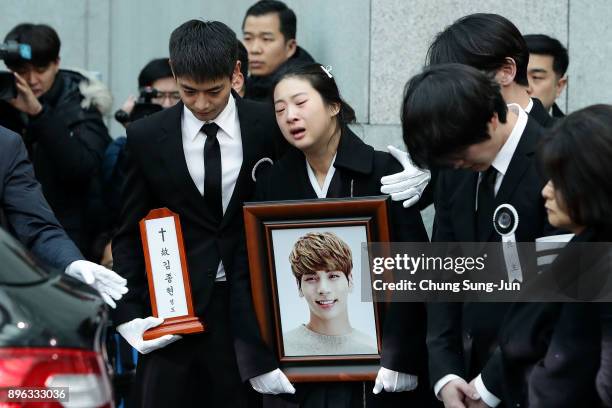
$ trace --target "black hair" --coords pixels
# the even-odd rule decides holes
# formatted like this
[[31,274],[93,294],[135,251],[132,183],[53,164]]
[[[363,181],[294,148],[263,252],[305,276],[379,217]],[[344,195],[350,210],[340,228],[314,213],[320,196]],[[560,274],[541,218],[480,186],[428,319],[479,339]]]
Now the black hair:
[[19,57],[12,57],[5,59],[5,63],[12,71],[29,63],[36,67],[45,67],[59,58],[61,43],[56,31],[50,26],[43,24],[22,23],[13,28],[5,37],[5,41],[15,41],[19,43],[31,45],[31,60],[25,60]]
[[285,41],[297,38],[296,37],[297,21],[295,13],[283,2],[275,0],[261,0],[251,6],[247,11],[243,20],[242,29],[244,29],[244,26],[247,16],[259,16],[272,13],[277,13],[280,23],[279,31],[283,34]]
[[139,88],[150,86],[157,80],[169,77],[173,77],[172,70],[169,63],[168,58],[160,58],[152,60],[146,64],[144,68],[140,72],[138,79],[138,84]]
[[462,64],[452,63],[431,66],[409,80],[405,87],[401,115],[403,139],[414,163],[422,168],[448,164],[444,162],[450,155],[459,153],[471,145],[479,143],[490,138],[488,131],[488,124],[493,116],[497,114],[500,122],[506,123],[507,107],[501,95],[499,85],[484,73],[472,67]]
[[612,106],[600,104],[590,106],[570,114],[544,134],[539,151],[539,158],[545,174],[552,182],[562,201],[567,208],[568,215],[575,224],[585,226],[603,226],[610,227],[612,223],[612,179],[610,175],[612,171]]
[[248,76],[248,52],[245,47],[240,40],[236,39],[237,43],[237,58],[235,58],[241,62],[241,72],[246,80]]
[[295,77],[303,79],[309,82],[312,87],[321,95],[322,99],[327,106],[338,104],[340,108],[337,116],[338,124],[341,126],[356,122],[356,117],[354,109],[342,99],[338,88],[336,82],[331,74],[318,63],[309,63],[307,64],[296,64],[288,66],[281,71],[272,89],[274,90],[280,81],[286,78]]
[[560,78],[564,76],[567,70],[569,63],[569,58],[567,50],[557,39],[541,34],[531,34],[524,36],[528,49],[530,54],[548,55],[553,57],[553,70],[557,75]]
[[169,50],[172,69],[176,77],[186,77],[199,82],[210,81],[232,76],[236,64],[237,46],[236,35],[228,26],[223,23],[216,21],[191,20],[184,23],[173,31],[170,38]]
[[516,73],[514,81],[522,86],[528,86],[527,71],[529,53],[525,40],[516,26],[506,18],[496,14],[477,13],[462,17],[436,36],[427,53],[427,60],[429,65],[435,64],[456,62],[468,65],[483,71],[492,72],[497,70],[506,64],[506,58],[512,58],[516,64]]

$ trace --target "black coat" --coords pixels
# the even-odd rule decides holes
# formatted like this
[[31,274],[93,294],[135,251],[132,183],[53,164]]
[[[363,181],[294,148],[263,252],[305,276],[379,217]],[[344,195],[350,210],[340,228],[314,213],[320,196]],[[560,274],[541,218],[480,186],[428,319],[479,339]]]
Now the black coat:
[[[500,395],[500,378],[494,364],[489,367],[487,363],[497,345],[499,326],[510,304],[502,303],[430,303],[428,307],[428,339],[429,367],[432,386],[446,374],[455,374],[469,381],[482,371],[487,389],[496,395]],[[554,231],[548,223],[541,192],[545,182],[539,175],[536,162],[535,151],[542,130],[539,125],[529,118],[495,199],[495,207],[508,202],[517,210],[520,220],[515,235],[518,242],[524,241],[528,242]],[[475,208],[478,173],[466,170],[441,170],[436,192],[436,214],[433,241],[442,242],[493,242],[501,240],[491,224],[489,230],[477,237],[475,230]]]
[[[381,365],[389,369],[418,376],[420,385],[417,392],[401,393],[389,397],[406,397],[415,399],[402,403],[413,402],[422,407],[428,406],[427,379],[425,337],[425,327],[426,319],[424,305],[419,303],[398,303],[390,304],[383,329]],[[376,151],[360,139],[348,128],[343,128],[334,165],[336,171],[334,178],[339,177],[340,183],[335,185],[338,191],[331,192],[335,182],[333,180],[327,197],[355,197],[380,195],[380,180],[383,176],[400,172],[403,167],[388,153]],[[295,148],[290,148],[280,160],[263,176],[258,180],[256,198],[261,201],[294,200],[316,199],[317,196],[310,182],[306,168],[306,159],[303,153]],[[423,242],[428,240],[420,214],[416,206],[405,209],[401,202],[393,201],[390,210],[390,225],[393,240],[403,242]],[[366,387],[366,393],[371,394],[370,388]]]
[[[534,408],[552,407],[556,408],[585,406],[592,407],[600,406],[600,398],[611,404],[612,389],[610,360],[612,356],[610,346],[612,330],[612,308],[610,303],[576,303],[515,303],[508,314],[500,334],[501,365],[504,377],[502,397],[507,406],[522,406]],[[592,273],[610,275],[609,251],[605,256],[598,249],[587,252],[578,244],[574,247],[568,246],[543,274],[552,276],[577,271],[582,275]],[[611,233],[590,228],[575,237],[570,243],[601,242],[611,242]],[[596,377],[599,369],[598,387],[599,395],[596,389]]]
[[27,157],[26,149],[20,136],[0,126],[0,213],[4,214],[7,227],[37,258],[48,266],[63,270],[73,261],[83,259],[82,255],[59,224],[43,195],[41,187],[35,178],[32,166]]
[[301,47],[298,46],[293,56],[278,67],[276,71],[266,76],[249,76],[246,80],[245,98],[260,101],[268,101],[271,99],[274,86],[282,72],[291,67],[307,64],[314,63],[314,60],[310,54]]
[[[72,240],[85,252],[89,249],[90,241],[87,210],[90,193],[91,181],[98,175],[105,150],[111,139],[99,111],[93,105],[86,109],[80,107],[84,96],[80,93],[79,85],[88,80],[78,73],[60,69],[51,88],[39,98],[44,110],[36,117],[27,117],[14,110],[9,115],[16,119],[30,153],[36,176],[42,186],[44,195],[58,219]],[[9,112],[11,107],[5,107]]]
[[204,198],[195,185],[188,170],[183,151],[181,132],[182,103],[131,124],[127,131],[126,158],[126,173],[120,231],[113,241],[113,252],[115,271],[127,279],[129,291],[118,304],[113,314],[114,322],[118,325],[136,318],[151,316],[151,310],[138,222],[152,209],[166,207],[180,216],[194,308],[197,316],[205,317],[215,282],[217,267],[222,259],[230,291],[230,318],[241,377],[245,380],[275,369],[278,365],[260,340],[252,308],[248,263],[244,246],[244,230],[242,212],[243,201],[252,199],[255,187],[251,174],[255,164],[264,157],[275,158],[275,145],[282,139],[271,108],[267,105],[235,97],[242,138],[243,161],[231,200],[219,226],[205,204]]

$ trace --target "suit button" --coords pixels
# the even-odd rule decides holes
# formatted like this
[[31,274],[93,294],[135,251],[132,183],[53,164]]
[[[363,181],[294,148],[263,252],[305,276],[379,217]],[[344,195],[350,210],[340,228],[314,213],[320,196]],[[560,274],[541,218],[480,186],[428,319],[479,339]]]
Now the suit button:
[[472,339],[472,335],[471,332],[467,332],[466,335],[465,335],[468,340],[471,340]]
[[214,275],[214,270],[211,268],[209,268],[207,273],[209,278],[212,278]]

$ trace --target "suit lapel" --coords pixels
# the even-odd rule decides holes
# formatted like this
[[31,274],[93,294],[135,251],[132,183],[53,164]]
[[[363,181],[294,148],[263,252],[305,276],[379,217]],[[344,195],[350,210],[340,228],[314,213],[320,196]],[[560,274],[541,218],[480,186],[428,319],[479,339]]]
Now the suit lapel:
[[237,210],[241,208],[244,201],[249,199],[254,186],[254,182],[251,175],[254,166],[261,157],[259,153],[261,141],[258,136],[264,133],[266,129],[261,129],[261,123],[257,115],[253,115],[241,97],[233,93],[236,105],[239,120],[241,135],[243,154],[243,159],[239,174],[230,201],[226,210],[221,225],[221,229],[230,222]]
[[452,206],[452,216],[457,227],[455,230],[457,235],[458,241],[465,242],[472,242],[476,241],[475,230],[476,185],[478,178],[478,173],[463,171],[465,173],[461,180]]
[[[541,132],[541,128],[534,121],[534,119],[528,119],[527,124],[512,158],[499,190],[495,198],[495,208],[502,204],[511,203],[514,194],[517,188],[523,181],[523,176],[532,163],[533,158],[538,137]],[[494,230],[492,221],[490,227],[482,240],[487,242]]]
[[198,214],[202,215],[205,224],[211,227],[215,225],[214,217],[205,210],[205,203],[203,197],[195,185],[187,167],[182,141],[181,124],[181,116],[183,109],[183,105],[180,101],[178,104],[167,110],[167,116],[163,122],[162,127],[162,131],[158,140],[159,146],[158,151],[162,160],[162,164],[167,170],[182,195]]

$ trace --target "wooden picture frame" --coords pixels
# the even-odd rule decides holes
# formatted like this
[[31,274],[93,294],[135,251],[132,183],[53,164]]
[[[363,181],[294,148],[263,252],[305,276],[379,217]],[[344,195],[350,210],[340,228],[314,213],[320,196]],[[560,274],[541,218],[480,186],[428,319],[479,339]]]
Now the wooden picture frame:
[[[276,354],[281,368],[292,382],[341,381],[365,381],[374,380],[380,364],[381,340],[384,303],[360,302],[371,308],[375,330],[375,352],[364,354],[328,354],[306,353],[289,355],[285,351],[284,336],[289,333],[286,329],[295,323],[283,309],[293,308],[293,303],[304,302],[294,295],[295,300],[286,301],[288,291],[303,296],[303,275],[300,282],[290,270],[286,271],[289,260],[279,272],[276,264],[283,264],[290,246],[294,245],[297,237],[310,231],[321,232],[328,231],[351,243],[365,235],[367,242],[390,242],[388,197],[361,197],[346,199],[324,199],[301,201],[246,203],[243,210],[254,307],[263,340]],[[359,257],[359,265],[371,265],[365,243],[351,244],[353,262],[352,285],[358,274],[360,281],[371,289],[372,272],[362,274],[362,270],[355,267],[355,260]],[[361,299],[361,289],[357,288],[351,296]],[[287,289],[287,279],[292,279],[294,288]],[[367,319],[367,312],[358,314],[358,319]],[[310,317],[316,307],[310,301]],[[351,312],[347,302],[347,315]],[[364,321],[364,327],[371,327]],[[371,335],[371,330],[365,333]]]

